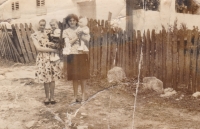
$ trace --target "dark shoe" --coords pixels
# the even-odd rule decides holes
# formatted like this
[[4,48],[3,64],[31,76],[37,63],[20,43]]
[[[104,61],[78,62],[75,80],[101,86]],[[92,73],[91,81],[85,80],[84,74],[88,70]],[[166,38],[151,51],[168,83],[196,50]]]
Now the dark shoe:
[[46,105],[49,105],[50,102],[48,101],[44,101],[45,106]]
[[56,101],[52,101],[49,103],[53,104],[56,104]]

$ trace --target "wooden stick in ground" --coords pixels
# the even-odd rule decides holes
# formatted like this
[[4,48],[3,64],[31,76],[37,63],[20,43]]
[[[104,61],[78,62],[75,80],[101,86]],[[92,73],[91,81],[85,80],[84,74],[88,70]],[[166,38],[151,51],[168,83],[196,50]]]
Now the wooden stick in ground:
[[10,45],[8,38],[9,34],[8,36],[7,32],[6,28],[7,29],[5,25],[4,29],[5,35],[4,39],[5,38],[6,51],[6,55],[7,53],[8,55],[9,60],[11,60],[13,57],[11,52]]
[[7,44],[7,48],[6,51],[7,49],[6,53],[8,53],[9,57],[9,58],[14,60],[14,54],[13,56],[12,52],[9,40],[7,39],[10,38],[9,34],[8,34],[6,26],[5,26],[4,30],[5,28],[5,40],[6,42],[5,43]]
[[5,30],[7,35],[8,42],[9,42],[15,54],[14,53],[15,58],[20,60],[21,63],[22,59],[21,61],[20,56],[13,43],[8,34],[7,30]]
[[10,55],[13,60],[13,61],[17,61],[17,59],[15,53],[14,53],[10,42],[8,38],[9,38],[9,36],[7,32],[6,34],[6,38],[7,42],[5,43],[8,43],[8,50]]
[[3,40],[3,43],[2,41],[3,45],[2,47],[3,51],[2,52],[4,57],[7,59],[6,46],[6,45],[5,41],[6,43],[5,38],[5,31],[3,34],[3,38],[2,36]]

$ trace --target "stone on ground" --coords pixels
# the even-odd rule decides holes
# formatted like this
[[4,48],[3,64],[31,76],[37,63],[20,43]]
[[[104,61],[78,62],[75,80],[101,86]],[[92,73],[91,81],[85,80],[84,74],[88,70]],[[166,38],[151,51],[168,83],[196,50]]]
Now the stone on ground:
[[200,92],[195,92],[195,94],[194,92],[192,96],[196,98],[199,98],[200,96]]
[[120,67],[116,67],[112,68],[111,70],[109,70],[107,74],[108,82],[111,83],[121,82],[122,80],[126,78],[126,76],[124,70]]
[[77,129],[88,129],[88,126],[77,126]]
[[170,97],[176,94],[177,92],[172,88],[165,88],[164,90],[164,94],[161,94],[160,97]]
[[30,121],[25,124],[26,128],[28,128],[28,129],[34,126],[35,122],[36,121]]
[[143,80],[144,89],[147,89],[155,91],[160,94],[164,93],[163,92],[163,82],[155,77],[144,77]]

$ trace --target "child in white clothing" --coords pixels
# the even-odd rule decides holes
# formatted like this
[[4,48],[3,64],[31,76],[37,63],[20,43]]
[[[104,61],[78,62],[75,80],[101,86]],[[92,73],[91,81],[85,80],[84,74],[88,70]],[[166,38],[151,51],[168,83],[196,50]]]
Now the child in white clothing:
[[[79,26],[76,31],[77,33],[78,36],[80,34],[81,37],[86,37],[90,38],[90,31],[87,25],[88,23],[87,18],[83,17],[84,18],[80,18],[78,24]],[[85,45],[87,44],[89,44],[82,40],[79,42],[81,42],[79,47],[78,50],[80,53],[88,53],[89,51],[87,46]]]
[[[50,42],[51,42],[55,43],[51,46],[50,47],[54,49],[58,49],[59,47],[59,40],[61,31],[62,30],[58,29],[56,20],[53,19],[50,23],[52,30],[53,31],[49,34],[49,38]],[[59,54],[57,53],[51,53],[50,56],[50,61],[56,61],[60,60]]]

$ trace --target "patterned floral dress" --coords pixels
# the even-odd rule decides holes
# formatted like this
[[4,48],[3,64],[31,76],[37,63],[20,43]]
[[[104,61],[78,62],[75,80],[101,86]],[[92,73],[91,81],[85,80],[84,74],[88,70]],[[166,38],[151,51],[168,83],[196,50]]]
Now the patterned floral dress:
[[[51,52],[38,52],[38,54],[36,60],[36,65],[37,69],[35,75],[35,81],[38,83],[47,83],[58,80],[63,78],[62,67],[60,63],[62,62],[58,61],[54,62],[50,61],[50,58]],[[39,31],[32,34],[31,37],[38,41],[38,42],[42,48],[43,47],[48,48],[48,44],[49,40],[47,34],[49,32],[43,32],[43,33]]]

